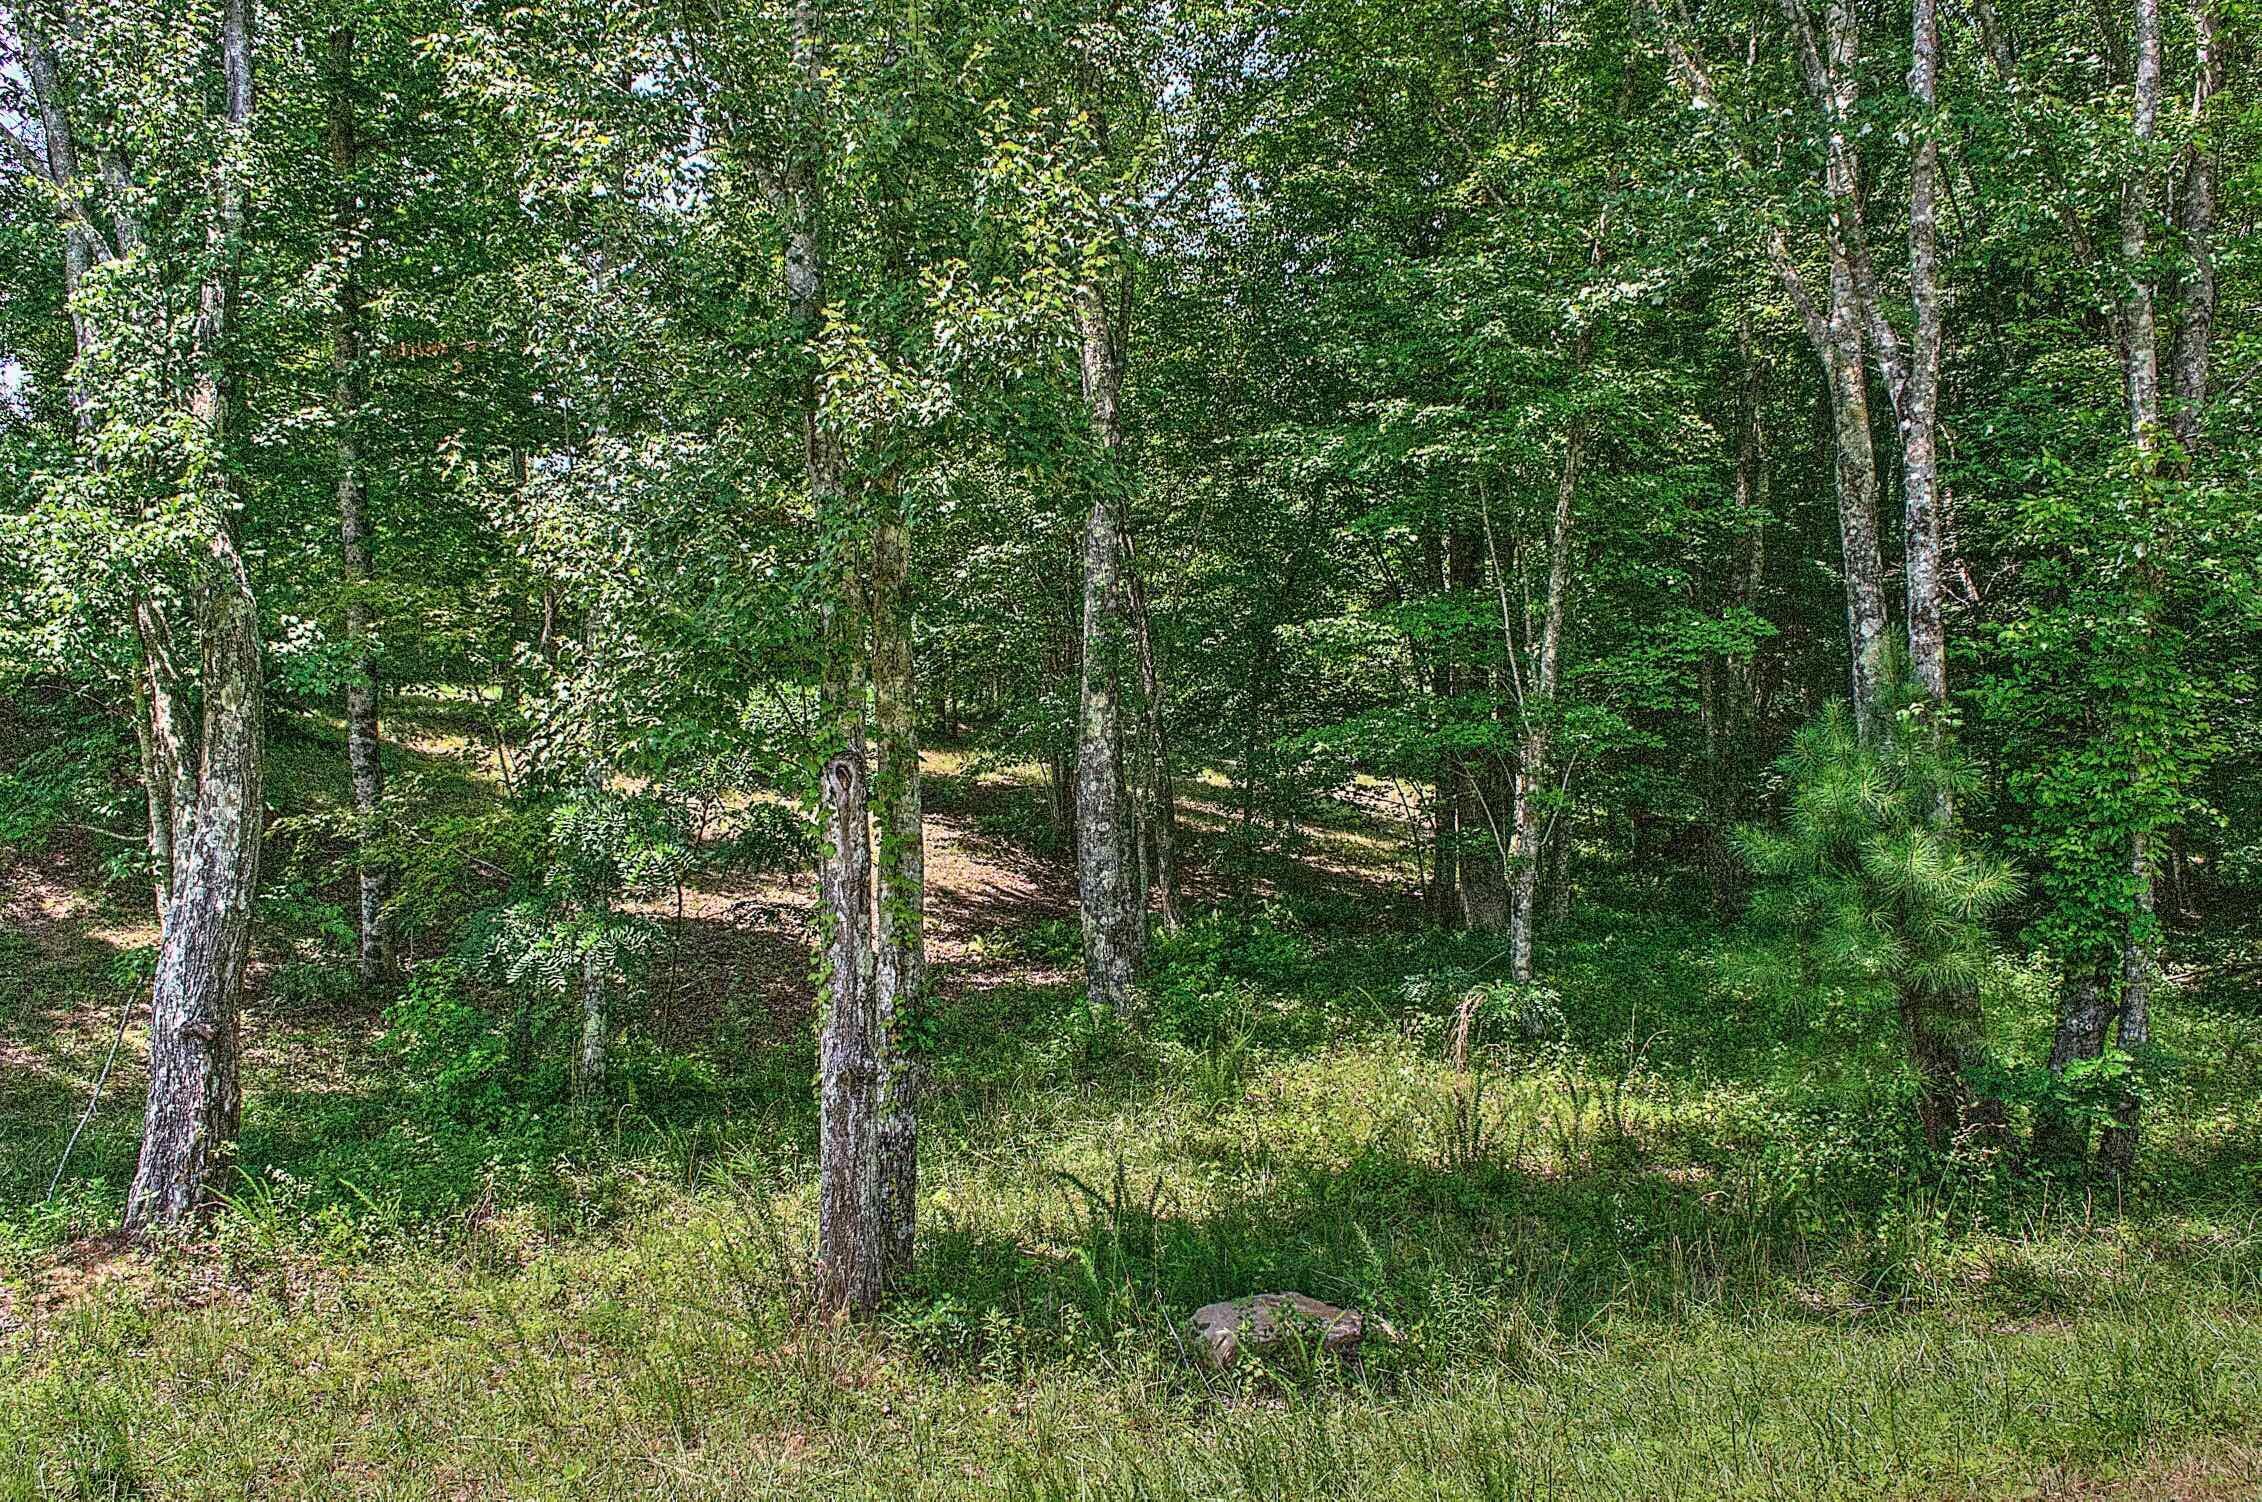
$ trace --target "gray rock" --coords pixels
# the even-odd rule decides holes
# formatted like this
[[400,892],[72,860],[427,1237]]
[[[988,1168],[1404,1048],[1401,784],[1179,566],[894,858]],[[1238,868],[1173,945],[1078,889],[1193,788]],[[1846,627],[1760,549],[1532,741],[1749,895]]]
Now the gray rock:
[[1395,1342],[1401,1337],[1381,1318],[1334,1306],[1297,1292],[1256,1295],[1204,1305],[1193,1317],[1193,1326],[1209,1364],[1220,1369],[1232,1366],[1244,1351],[1267,1352],[1292,1340],[1306,1346],[1315,1340],[1326,1353],[1355,1360],[1362,1342],[1371,1335]]

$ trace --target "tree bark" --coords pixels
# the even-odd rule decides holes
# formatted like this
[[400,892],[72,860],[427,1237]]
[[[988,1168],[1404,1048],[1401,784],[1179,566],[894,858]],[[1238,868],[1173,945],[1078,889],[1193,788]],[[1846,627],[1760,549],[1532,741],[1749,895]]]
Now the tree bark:
[[1141,687],[1139,711],[1143,756],[1145,826],[1153,846],[1154,892],[1162,928],[1173,932],[1184,923],[1178,864],[1175,785],[1164,718],[1158,658],[1153,641],[1151,616],[1133,537],[1126,526],[1121,540],[1129,621],[1138,659]]
[[1832,393],[1835,448],[1835,491],[1838,505],[1851,664],[1851,682],[1857,732],[1864,742],[1874,743],[1885,734],[1889,631],[1878,518],[1878,473],[1871,432],[1862,338],[1850,272],[1841,258],[1833,256],[1828,341],[1823,358]]
[[[1460,919],[1468,929],[1497,933],[1506,927],[1508,918],[1507,863],[1513,813],[1510,799],[1497,797],[1499,782],[1480,755],[1463,753],[1450,756],[1456,875]],[[1464,521],[1450,524],[1446,539],[1446,585],[1453,594],[1471,594],[1480,588],[1486,562],[1478,537]],[[1456,698],[1481,679],[1482,671],[1448,663],[1449,693]],[[1504,582],[1506,562],[1496,557],[1492,561],[1496,576]]]
[[[2062,1080],[2069,1065],[2099,1056],[2114,1012],[2112,986],[2094,963],[2072,969],[2061,979],[2061,993],[2048,1064],[2053,1079]],[[2078,1165],[2087,1157],[2088,1129],[2074,1114],[2048,1102],[2036,1112],[2032,1141],[2033,1156],[2043,1161]]]
[[[1902,421],[1906,548],[1906,608],[1911,674],[1928,702],[1934,733],[1943,729],[1947,691],[1937,453],[1937,400],[1942,334],[1942,312],[1937,277],[1938,76],[1940,42],[1936,0],[1914,0],[1910,92],[1920,118],[1910,169],[1910,285],[1914,319]],[[1950,810],[1938,810],[1944,821]]]
[[805,473],[825,561],[820,729],[826,757],[819,787],[823,830],[818,873],[823,1015],[819,1052],[820,1095],[818,1301],[822,1314],[856,1316],[876,1309],[891,1274],[881,1178],[880,1109],[883,1072],[872,929],[872,856],[865,730],[867,628],[857,519],[849,502],[842,442],[823,422],[814,347],[824,331],[826,255],[819,116],[830,60],[816,0],[797,0],[794,51],[797,119],[802,129],[784,180],[787,301],[804,340],[801,400]]
[[[174,870],[153,988],[150,1075],[142,1150],[127,1200],[126,1225],[134,1231],[178,1224],[205,1213],[231,1158],[240,1117],[239,1002],[263,832],[262,668],[256,604],[231,526],[241,496],[231,475],[213,507],[203,643],[203,718],[192,819],[174,818]],[[226,0],[222,15],[221,52],[227,123],[217,172],[211,266],[200,295],[192,413],[223,464],[231,452],[239,393],[234,345],[245,210],[244,181],[253,110],[251,0]]]
[[[1542,789],[1549,778],[1574,523],[1574,505],[1586,436],[1584,418],[1575,421],[1566,440],[1550,539],[1550,556],[1545,610],[1533,673],[1524,695],[1525,734],[1516,783],[1514,825],[1509,864],[1512,885],[1509,922],[1511,974],[1517,981],[1530,981],[1534,970],[1534,922],[1543,836]],[[1591,330],[1583,327],[1577,341],[1576,367],[1583,372],[1591,350]]]
[[[1432,876],[1426,904],[1430,921],[1439,928],[1451,928],[1459,921],[1458,842],[1455,791],[1455,757],[1442,747],[1436,753],[1432,792]],[[1453,587],[1440,528],[1425,524],[1421,542],[1425,590],[1440,597]],[[1446,705],[1454,693],[1450,650],[1443,642],[1428,643],[1428,681],[1434,718],[1441,723]]]
[[2193,7],[2197,75],[2191,124],[2193,139],[2182,161],[2182,192],[2177,205],[2177,222],[2192,269],[2182,285],[2181,307],[2170,362],[2173,405],[2168,417],[2186,464],[2198,458],[2204,405],[2208,394],[2211,348],[2217,298],[2213,248],[2215,217],[2213,165],[2206,133],[2208,108],[2223,82],[2223,60],[2216,13],[2209,0],[2202,0]]
[[1126,645],[1121,529],[1118,517],[1122,436],[1118,406],[1121,370],[1100,289],[1087,282],[1077,293],[1084,393],[1100,458],[1098,481],[1093,486],[1084,539],[1083,659],[1079,690],[1076,808],[1077,854],[1089,1004],[1121,1015],[1129,1012],[1144,933],[1144,916],[1136,909],[1121,750],[1121,667]]
[[[2139,456],[2146,485],[2154,479],[2162,461],[2156,290],[2146,263],[2149,250],[2148,224],[2153,210],[2151,155],[2156,142],[2163,67],[2159,0],[2136,0],[2132,129],[2135,158],[2122,195],[2121,251],[2126,282],[2121,309],[2121,340],[2131,442]],[[2127,867],[2131,881],[2131,900],[2123,937],[2118,1044],[2133,1055],[2149,1042],[2149,994],[2156,966],[2157,924],[2147,829],[2140,823],[2128,835]],[[2124,1094],[2098,1146],[2099,1166],[2118,1179],[2134,1171],[2141,1123],[2141,1102],[2133,1091]],[[2136,568],[2148,639],[2154,634],[2158,571],[2155,553],[2148,549]],[[2148,775],[2141,749],[2135,776]]]
[[819,1304],[824,1313],[858,1315],[876,1308],[886,1289],[891,1248],[879,1165],[881,1153],[879,1107],[882,1084],[877,1034],[873,953],[869,923],[871,880],[867,782],[861,747],[835,753],[824,768],[822,792],[825,818],[821,900],[825,930],[826,1010],[820,1047]]
[[329,148],[339,187],[332,228],[342,266],[333,318],[333,399],[346,632],[351,649],[345,693],[347,756],[355,821],[357,884],[357,977],[365,994],[381,990],[392,967],[384,907],[389,888],[384,870],[366,854],[382,833],[384,777],[380,755],[379,706],[380,688],[373,644],[369,594],[373,583],[367,488],[360,432],[364,396],[361,363],[363,301],[356,270],[361,229],[359,196],[354,179],[359,161],[353,94],[354,34],[349,26],[330,32]]
[[[1863,297],[1866,255],[1860,240],[1858,189],[1850,140],[1857,94],[1858,32],[1851,5],[1833,0],[1827,12],[1828,58],[1818,49],[1802,0],[1781,0],[1793,27],[1801,73],[1826,118],[1826,189],[1832,220],[1823,241],[1827,264],[1827,298],[1819,304],[1790,251],[1787,234],[1779,223],[1766,226],[1762,242],[1767,261],[1804,326],[1824,372],[1831,400],[1836,451],[1835,486],[1839,511],[1851,660],[1851,686],[1857,731],[1866,742],[1883,734],[1886,650],[1889,634],[1878,523],[1878,473],[1871,431],[1864,354],[1866,342],[1892,338],[1888,321],[1867,316],[1876,299]],[[1661,25],[1670,63],[1695,104],[1717,116],[1722,104],[1705,63],[1688,37],[1685,12],[1679,26]],[[1735,157],[1749,171],[1759,166],[1747,149]],[[1888,384],[1894,383],[1896,366],[1888,359]]]
[[918,1013],[926,1003],[926,958],[924,946],[924,852],[917,716],[918,686],[912,643],[912,612],[908,590],[909,525],[898,493],[890,492],[874,529],[871,603],[873,700],[878,769],[873,798],[878,841],[875,935],[875,1057],[880,1072],[876,1105],[880,1244],[888,1278],[910,1267],[914,1251],[917,1184],[917,1097],[923,1081],[921,1066],[910,1042]]
[[[581,969],[581,1028],[573,1076],[576,1095],[591,1100],[605,1091],[610,1033],[614,913],[611,890],[601,884],[583,894],[587,916],[596,919],[596,932],[586,936]],[[585,751],[583,766],[583,796],[594,805],[610,795],[610,767],[607,737],[599,709],[600,658],[607,635],[602,601],[592,600],[584,619],[582,660]]]

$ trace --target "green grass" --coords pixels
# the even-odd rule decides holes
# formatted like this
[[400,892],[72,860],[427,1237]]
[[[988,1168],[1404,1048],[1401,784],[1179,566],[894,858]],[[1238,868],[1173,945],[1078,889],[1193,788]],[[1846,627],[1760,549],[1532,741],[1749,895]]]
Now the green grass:
[[[38,1199],[95,1066],[118,990],[109,948],[1,946],[0,1016],[38,1063],[0,1081],[0,1496],[1242,1498],[2248,1496],[2262,1480],[2262,1017],[2234,991],[2170,992],[2144,1182],[2128,1201],[1984,1159],[1942,1169],[1915,1143],[1889,1025],[1836,997],[1769,1014],[1721,988],[1704,927],[1600,910],[1549,941],[1546,986],[1479,1014],[1469,1072],[1448,1063],[1455,1001],[1500,970],[1496,941],[1339,929],[1321,905],[1203,922],[1161,947],[1138,1031],[1095,1022],[1070,991],[1031,979],[1074,957],[1074,930],[1057,922],[986,936],[933,1029],[918,1267],[878,1322],[856,1330],[807,1326],[814,1137],[807,1036],[722,1005],[684,1052],[628,1046],[611,1108],[570,1111],[550,1069],[472,1098],[440,1082],[451,1033],[428,1055],[386,1053],[365,1009],[268,996],[255,1005],[243,1161],[235,1202],[200,1241],[127,1254],[100,1240],[131,1164],[141,1078],[128,1066],[52,1206]],[[1203,1372],[1186,1358],[1182,1318],[1211,1299],[1288,1288],[1382,1313],[1407,1337],[1355,1365]],[[2032,1056],[2049,1004],[2035,976],[2010,967],[1989,998],[2006,1055]],[[306,926],[264,940],[280,953],[320,937]]]
[[[865,1331],[801,1327],[810,1200],[807,1118],[723,1119],[737,1086],[683,1117],[580,1125],[516,1185],[466,1166],[456,1200],[409,1207],[323,1177],[338,1121],[287,1134],[255,1096],[251,1152],[261,1181],[198,1247],[164,1250],[0,1342],[0,1495],[1047,1497],[1067,1498],[2029,1495],[2055,1485],[2164,1489],[2262,1481],[2262,1224],[2240,1178],[2208,1170],[2206,1123],[2247,1107],[2197,1099],[2159,1134],[2160,1190],[2126,1211],[1980,1172],[1928,1177],[1905,1152],[1894,1087],[1809,1089],[1756,1038],[1740,1059],[1716,1039],[1627,1050],[1616,1011],[1645,985],[1672,984],[1671,941],[1631,945],[1616,987],[1598,970],[1564,995],[1567,1041],[1494,1041],[1467,1077],[1446,1066],[1403,978],[1422,950],[1388,942],[1331,949],[1274,927],[1217,925],[1173,946],[1157,984],[1156,1042],[1076,1025],[1073,999],[1036,987],[984,992],[946,1027],[928,1129],[921,1265],[882,1321]],[[1209,1298],[1287,1286],[1382,1311],[1408,1336],[1354,1369],[1203,1374],[1185,1359],[1176,1321]],[[2179,1046],[2245,1036],[2240,1018],[2185,1010]],[[478,1132],[425,1120],[389,1130],[466,1140]],[[23,1269],[15,1286],[28,1303],[52,1274]]]

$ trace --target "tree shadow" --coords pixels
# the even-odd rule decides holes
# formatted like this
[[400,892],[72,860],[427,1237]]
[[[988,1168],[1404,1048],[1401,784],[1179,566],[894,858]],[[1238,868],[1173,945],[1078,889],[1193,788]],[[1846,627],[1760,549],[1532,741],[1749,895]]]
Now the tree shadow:
[[1290,1290],[1375,1313],[1449,1349],[1460,1344],[1496,1356],[1515,1340],[1577,1341],[1609,1309],[1679,1315],[1698,1307],[1741,1307],[1772,1299],[1832,1250],[1794,1216],[1767,1205],[1737,1205],[1689,1185],[1624,1166],[1590,1166],[1562,1173],[1500,1160],[1454,1165],[1376,1143],[1338,1167],[1240,1164],[1245,1180],[1209,1205],[1188,1208],[1134,1173],[1095,1185],[1056,1176],[1047,1210],[1034,1226],[1014,1235],[942,1216],[921,1227],[918,1265],[898,1294],[899,1304],[964,1310],[969,1340],[932,1358],[979,1367],[988,1357],[981,1331],[1032,1330],[1066,1343],[1094,1331],[1103,1350],[1127,1328],[1166,1344],[1194,1309],[1213,1301]]

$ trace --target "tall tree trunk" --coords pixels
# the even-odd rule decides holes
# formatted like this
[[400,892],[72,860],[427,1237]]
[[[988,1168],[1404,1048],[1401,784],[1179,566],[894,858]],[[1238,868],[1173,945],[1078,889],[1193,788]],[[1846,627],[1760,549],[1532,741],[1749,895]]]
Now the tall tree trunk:
[[373,581],[365,470],[359,435],[364,399],[361,367],[362,295],[356,274],[362,218],[357,187],[358,147],[353,97],[354,35],[350,27],[338,27],[330,33],[329,146],[339,188],[332,229],[342,265],[332,329],[338,501],[345,597],[345,627],[352,654],[344,693],[347,754],[355,819],[358,913],[357,977],[365,993],[381,989],[392,965],[383,905],[388,895],[385,872],[366,853],[382,833],[383,783],[378,717],[379,691],[369,598]]
[[[584,894],[588,917],[595,918],[598,929],[583,949],[581,983],[581,1028],[573,1075],[574,1092],[585,1099],[594,1099],[605,1091],[610,1037],[614,915],[611,891],[600,884]],[[593,600],[585,616],[582,655],[585,756],[583,767],[583,796],[594,804],[610,795],[610,772],[608,740],[599,709],[600,656],[608,636],[602,602]]]
[[[263,834],[262,668],[256,604],[232,530],[232,514],[241,500],[231,479],[228,494],[213,499],[203,643],[203,716],[192,820],[174,819],[174,870],[153,989],[149,1084],[142,1149],[127,1200],[125,1224],[135,1230],[179,1224],[206,1211],[232,1157],[240,1117],[239,1044],[240,993]],[[221,53],[227,123],[216,178],[211,270],[202,289],[197,327],[198,367],[190,406],[215,454],[229,454],[240,395],[234,346],[245,207],[245,180],[253,108],[251,0],[226,0],[222,15]]]
[[[1927,706],[1923,732],[1939,740],[1946,735],[1948,706],[1940,488],[1937,459],[1938,393],[1942,339],[1942,311],[1938,275],[1936,193],[1939,152],[1938,84],[1940,45],[1937,0],[1914,0],[1910,96],[1919,116],[1910,174],[1910,278],[1913,330],[1899,415],[1903,449],[1906,621],[1910,673]],[[1912,1059],[1921,1077],[1920,1109],[1937,1147],[1959,1129],[1999,1130],[2004,1114],[2001,1102],[1973,1088],[1983,1016],[1976,989],[1959,987],[1914,989],[1905,1001]],[[1930,813],[1937,826],[1950,826],[1955,812],[1944,795]]]
[[[1510,800],[1496,796],[1501,781],[1479,753],[1464,752],[1449,754],[1455,874],[1459,919],[1468,929],[1497,933],[1506,927],[1508,916],[1507,862],[1513,815]],[[1450,523],[1445,538],[1445,583],[1449,592],[1467,596],[1482,585],[1485,559],[1479,537],[1464,520]],[[1446,677],[1448,695],[1456,699],[1482,679],[1483,670],[1451,663],[1449,653]],[[1493,559],[1495,572],[1506,567],[1503,559]]]
[[[1768,224],[1761,243],[1770,266],[1808,334],[1826,378],[1834,425],[1835,472],[1850,645],[1852,697],[1858,733],[1870,741],[1884,732],[1885,669],[1889,634],[1878,523],[1878,473],[1871,431],[1864,357],[1865,341],[1876,340],[1890,387],[1899,380],[1889,321],[1866,316],[1875,299],[1864,298],[1858,186],[1851,143],[1857,98],[1857,18],[1847,0],[1832,0],[1826,9],[1827,56],[1817,42],[1803,0],[1780,0],[1793,29],[1800,72],[1826,119],[1826,186],[1831,221],[1823,242],[1828,264],[1826,301],[1818,302],[1795,258],[1781,224]],[[1722,102],[1703,59],[1686,32],[1685,12],[1678,27],[1660,13],[1662,39],[1674,71],[1696,105],[1720,119]],[[1748,151],[1736,152],[1738,164],[1752,170],[1759,165]]]
[[[1517,981],[1530,981],[1534,968],[1534,917],[1540,875],[1544,788],[1549,777],[1574,524],[1574,504],[1586,435],[1584,418],[1575,421],[1565,443],[1551,534],[1546,602],[1534,670],[1524,696],[1525,733],[1516,785],[1513,838],[1509,864],[1512,886],[1509,926],[1511,974]],[[1577,342],[1576,366],[1583,371],[1591,348],[1591,330],[1582,329]]]
[[[1436,754],[1431,793],[1431,876],[1425,904],[1428,920],[1439,928],[1450,928],[1458,921],[1457,860],[1457,835],[1454,800],[1453,756],[1441,747]],[[1410,641],[1418,661],[1425,657],[1433,720],[1441,722],[1453,689],[1450,652],[1442,642]],[[1420,540],[1423,593],[1440,596],[1450,588],[1440,527],[1425,522]]]
[[1154,892],[1163,929],[1175,932],[1183,923],[1183,913],[1179,879],[1175,785],[1166,730],[1158,659],[1153,640],[1151,616],[1133,537],[1126,526],[1122,542],[1129,622],[1138,658],[1141,687],[1139,718],[1143,743],[1145,826],[1153,848]]
[[871,602],[873,698],[878,767],[872,801],[878,836],[875,932],[875,1052],[881,1073],[877,1104],[879,1235],[887,1275],[891,1278],[911,1266],[914,1250],[917,1183],[916,1099],[922,1082],[921,1063],[907,1044],[918,1012],[926,1003],[926,958],[924,946],[924,852],[917,716],[918,686],[912,641],[912,611],[908,589],[908,525],[899,493],[889,491],[874,531]]
[[[1919,116],[1910,175],[1910,286],[1914,318],[1905,400],[1901,403],[1905,502],[1907,628],[1911,674],[1929,704],[1935,734],[1943,727],[1947,695],[1937,449],[1937,398],[1942,337],[1942,312],[1937,277],[1938,78],[1940,43],[1936,0],[1914,0],[1910,92]],[[1944,822],[1950,810],[1937,810]]]
[[1088,282],[1077,293],[1084,392],[1101,458],[1100,477],[1093,487],[1084,538],[1083,659],[1079,690],[1076,810],[1078,867],[1089,1003],[1119,1014],[1129,1011],[1144,933],[1144,915],[1136,909],[1121,750],[1121,670],[1126,648],[1122,540],[1118,514],[1122,436],[1118,406],[1121,372],[1103,296]]
[[825,551],[824,660],[820,715],[825,754],[820,791],[823,830],[818,879],[824,1004],[819,1063],[819,1305],[829,1315],[861,1315],[878,1306],[890,1271],[882,1210],[879,1115],[882,1076],[872,934],[872,858],[865,727],[867,635],[857,521],[849,504],[841,442],[822,420],[814,347],[824,327],[825,261],[821,148],[815,144],[828,63],[821,18],[814,0],[800,0],[796,7],[796,114],[803,128],[785,184],[787,298],[806,345],[801,398],[805,469],[812,507]]
[[1836,258],[1831,269],[1831,309],[1824,361],[1831,388],[1835,446],[1835,486],[1841,533],[1843,575],[1850,646],[1852,694],[1857,732],[1865,742],[1877,742],[1889,728],[1886,701],[1889,633],[1878,515],[1878,470],[1873,446],[1861,331],[1849,270]]
[[1850,0],[1827,0],[1821,43],[1814,38],[1803,0],[1781,0],[1792,20],[1800,70],[1825,121],[1825,189],[1830,208],[1825,237],[1828,301],[1819,328],[1810,313],[1806,319],[1822,360],[1832,396],[1836,459],[1835,463],[1851,663],[1851,687],[1857,730],[1864,741],[1878,741],[1887,731],[1886,681],[1890,622],[1884,589],[1878,503],[1879,474],[1871,428],[1866,353],[1873,346],[1888,370],[1888,385],[1898,395],[1898,364],[1891,325],[1875,312],[1861,212],[1858,164],[1854,142],[1859,104],[1859,22]]
[[[2156,140],[2164,61],[2158,0],[2136,0],[2132,131],[2135,153],[2122,198],[2121,251],[2126,284],[2121,305],[2121,339],[2130,436],[2149,485],[2163,463],[2156,292],[2149,266],[2149,221],[2153,212],[2153,150]],[[2125,1052],[2138,1053],[2149,1041],[2150,994],[2157,964],[2158,934],[2148,831],[2140,822],[2128,832],[2127,858],[2132,893],[2123,938],[2118,1043]],[[2134,1091],[2124,1093],[2098,1146],[2099,1165],[2118,1179],[2134,1172],[2140,1129],[2141,1103]],[[2155,550],[2147,549],[2136,566],[2147,639],[2155,634],[2159,576]],[[2141,780],[2150,775],[2146,753],[2139,747],[2133,775]],[[2193,419],[2205,393],[2192,392]],[[2202,56],[2202,87],[2213,58]]]
[[2192,11],[2196,49],[2192,141],[2182,161],[2182,191],[2177,204],[2177,222],[2192,267],[2182,286],[2181,308],[2171,355],[2170,376],[2174,401],[2168,422],[2187,463],[2197,460],[2203,411],[2207,399],[2217,288],[2213,251],[2215,204],[2211,143],[2206,134],[2206,115],[2223,82],[2222,48],[2213,0],[2199,0]]

